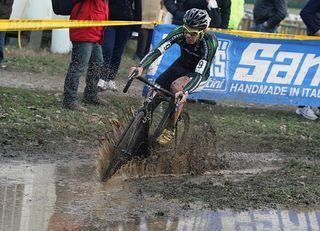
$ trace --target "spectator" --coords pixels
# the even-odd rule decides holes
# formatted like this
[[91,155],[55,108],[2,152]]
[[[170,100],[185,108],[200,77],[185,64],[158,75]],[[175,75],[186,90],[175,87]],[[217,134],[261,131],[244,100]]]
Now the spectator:
[[[12,11],[13,0],[0,0],[0,19],[9,19]],[[3,68],[6,66],[2,63],[4,58],[5,37],[5,32],[1,32],[0,30],[0,67]]]
[[218,28],[227,29],[229,23],[231,3],[231,0],[164,0],[164,4],[167,9],[173,16],[172,22],[173,24],[182,25],[182,21],[184,13],[188,10],[192,8],[196,8],[206,10],[210,16],[211,20],[209,27],[214,28]]
[[230,18],[228,26],[228,29],[232,29],[235,30],[239,29],[239,26],[244,15],[244,0],[231,0],[231,9]]
[[[105,31],[104,36],[103,49],[104,67],[105,65],[106,75],[101,80],[100,78],[98,85],[101,90],[105,90],[107,89],[115,91],[118,89],[114,81],[118,71],[121,62],[121,58],[125,47],[127,42],[131,35],[132,31],[132,26],[109,26]],[[119,20],[124,21],[141,20],[141,0],[109,0],[110,12],[110,20]]]
[[[320,1],[318,0],[309,0],[301,11],[300,15],[303,21],[307,28],[307,34],[310,36],[320,36]],[[319,108],[316,108],[314,112],[311,106],[298,106],[297,110],[296,108],[296,113],[308,119],[312,120],[316,120],[318,117],[320,113],[319,112]]]
[[231,0],[185,0],[183,6],[185,10],[190,10],[188,9],[195,8],[202,9],[207,11],[211,19],[211,21],[209,27],[214,28],[216,28],[227,29],[228,27],[230,16],[231,4]]
[[[141,25],[141,27],[139,30],[139,34],[137,44],[137,49],[135,54],[135,58],[136,57],[140,60],[149,52],[151,43],[154,25]],[[142,0],[141,5],[142,3],[142,21],[149,21],[149,22],[161,20],[162,16],[162,5],[160,1],[161,0]]]
[[[169,10],[165,7],[162,8],[163,12],[163,17],[162,19],[164,24],[172,24],[172,14],[168,11]],[[162,5],[164,5],[163,2],[163,0],[161,0]]]
[[[103,59],[101,47],[103,40],[104,27],[99,26],[97,27],[70,29],[70,38],[73,44],[71,62],[65,79],[64,88],[64,98],[63,102],[66,109],[81,111],[85,111],[88,110],[80,105],[77,100],[77,91],[78,89],[80,76],[87,70],[86,82],[86,86],[84,90],[84,102],[89,104],[100,105],[105,105],[105,102],[97,97],[98,89],[97,84],[99,79],[102,75],[103,67]],[[85,1],[76,3],[71,12],[70,19],[75,20],[108,20],[109,10],[107,1],[103,0],[97,0],[93,1]]]
[[253,10],[254,24],[251,30],[260,32],[277,33],[277,30],[280,23],[286,16],[287,14],[287,0],[255,0],[254,8]]
[[183,24],[183,18],[186,11],[185,10],[183,7],[183,2],[184,4],[185,0],[165,0],[163,1],[165,8],[166,6],[167,11],[172,14],[172,24],[181,25]]

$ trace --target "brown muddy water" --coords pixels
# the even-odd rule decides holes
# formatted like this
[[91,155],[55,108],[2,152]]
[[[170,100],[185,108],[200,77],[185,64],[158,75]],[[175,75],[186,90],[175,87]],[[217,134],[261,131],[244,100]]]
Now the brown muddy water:
[[[65,163],[64,162],[31,164],[22,162],[1,163],[0,170],[0,231],[20,231],[30,230],[35,231],[50,230],[54,231],[63,230],[106,230],[110,231],[117,230],[138,230],[142,231],[165,230],[175,231],[230,230],[256,231],[261,230],[320,230],[320,211],[261,210],[236,212],[231,210],[219,211],[202,210],[200,206],[195,205],[191,208],[185,209],[176,201],[169,201],[159,197],[153,197],[139,196],[138,189],[130,182],[130,178],[118,176],[103,184],[96,180],[93,160],[84,160]],[[166,215],[161,211],[169,211]]]

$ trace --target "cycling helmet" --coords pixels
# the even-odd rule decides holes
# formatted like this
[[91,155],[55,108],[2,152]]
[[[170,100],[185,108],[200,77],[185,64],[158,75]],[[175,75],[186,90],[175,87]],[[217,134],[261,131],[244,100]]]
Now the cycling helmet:
[[192,8],[186,12],[184,16],[183,21],[186,26],[194,29],[203,30],[205,29],[209,26],[211,19],[208,14],[206,10],[196,9],[198,8]]

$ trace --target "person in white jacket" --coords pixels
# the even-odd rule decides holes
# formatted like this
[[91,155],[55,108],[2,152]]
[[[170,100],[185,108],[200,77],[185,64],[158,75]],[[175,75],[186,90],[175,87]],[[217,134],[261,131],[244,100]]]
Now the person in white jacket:
[[[149,52],[153,33],[154,25],[150,24],[146,24],[148,25],[143,25],[139,28],[139,32],[137,44],[137,48],[134,56],[140,60]],[[161,20],[163,15],[162,4],[161,0],[141,0],[142,12],[142,17],[141,21],[152,22],[159,21]]]

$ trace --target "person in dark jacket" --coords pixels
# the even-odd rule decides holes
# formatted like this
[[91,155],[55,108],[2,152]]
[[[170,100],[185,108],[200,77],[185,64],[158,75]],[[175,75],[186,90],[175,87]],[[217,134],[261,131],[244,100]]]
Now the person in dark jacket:
[[287,0],[255,0],[254,9],[253,8],[254,26],[250,29],[254,31],[273,33],[276,33],[279,25],[282,20],[286,17],[287,13]]
[[[117,87],[114,81],[118,71],[121,62],[121,58],[128,40],[130,38],[132,31],[132,26],[110,26],[106,28],[104,35],[103,50],[104,65],[106,73],[104,77],[100,79],[98,85],[101,90],[111,90],[116,91]],[[141,21],[141,0],[109,0],[110,14],[110,20],[126,21],[130,21],[134,20]]]
[[187,10],[194,8],[202,9],[207,11],[211,19],[209,27],[214,28],[218,28],[227,29],[229,24],[231,5],[231,0],[164,0],[164,4],[167,9],[173,16],[172,23],[178,25],[182,25],[182,20],[184,15]]
[[186,11],[183,6],[185,0],[165,0],[163,1],[164,5],[168,11],[169,12],[172,14],[172,24],[181,25],[183,24],[183,18]]
[[307,28],[307,34],[311,36],[320,36],[320,1],[316,0],[309,0],[302,10],[301,9],[300,15],[303,21]]
[[[0,0],[0,19],[9,19],[12,11],[12,6],[14,1],[12,0]],[[5,38],[5,32],[1,32],[0,30],[0,67],[4,68],[6,66],[2,64],[4,57]]]
[[[100,26],[92,27],[70,29],[70,37],[73,46],[72,50],[71,61],[65,80],[64,87],[64,96],[63,103],[65,108],[78,111],[84,111],[88,110],[80,105],[77,99],[77,92],[79,84],[79,80],[81,75],[87,72],[86,81],[86,85],[84,91],[84,97],[83,101],[88,104],[101,105],[105,105],[106,103],[97,97],[98,89],[97,84],[103,73],[103,59],[101,45],[103,41],[104,27]],[[109,12],[108,4],[106,0],[88,0],[76,3],[76,0],[72,0],[75,4],[72,10],[70,17],[71,20],[108,20]]]
[[[303,21],[307,28],[307,34],[310,36],[320,36],[320,1],[318,0],[309,0],[306,4],[302,9],[300,13],[300,15]],[[297,106],[299,107],[295,110],[297,114],[302,116],[305,118],[312,120],[316,120],[320,114],[320,112],[319,107],[313,110],[311,106]]]

